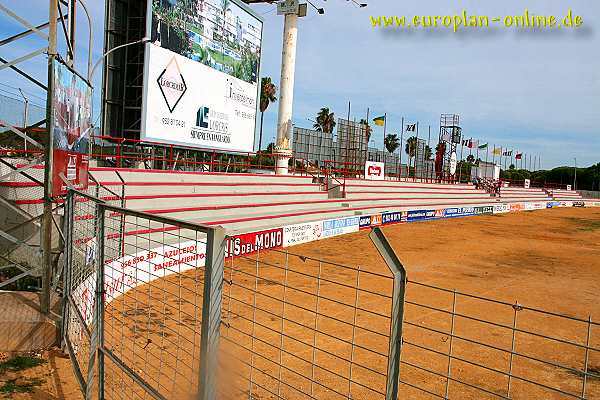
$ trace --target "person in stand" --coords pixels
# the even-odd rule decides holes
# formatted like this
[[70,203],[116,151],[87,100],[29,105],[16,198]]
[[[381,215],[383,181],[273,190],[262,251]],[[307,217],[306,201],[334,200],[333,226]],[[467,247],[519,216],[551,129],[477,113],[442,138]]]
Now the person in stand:
[[496,182],[495,187],[495,194],[498,196],[500,196],[500,191],[502,184],[501,180],[499,178]]
[[472,182],[477,190],[478,188],[479,190],[479,181],[478,177],[474,177],[472,181]]

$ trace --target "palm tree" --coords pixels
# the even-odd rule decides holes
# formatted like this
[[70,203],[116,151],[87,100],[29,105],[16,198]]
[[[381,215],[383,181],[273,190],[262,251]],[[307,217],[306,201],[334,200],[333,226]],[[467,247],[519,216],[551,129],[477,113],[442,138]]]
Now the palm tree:
[[387,134],[385,138],[384,139],[384,145],[388,152],[391,154],[400,147],[400,142],[398,136],[395,134]]
[[409,162],[408,166],[410,172],[411,163],[412,159],[415,157],[417,149],[417,138],[416,136],[412,136],[407,139],[405,146],[405,151],[406,153],[409,157]]
[[360,124],[365,126],[365,131],[367,144],[370,140],[371,134],[372,133],[372,129],[369,124],[367,120],[363,119],[361,119],[359,123]]
[[261,112],[261,121],[259,139],[259,146],[258,150],[261,151],[262,141],[263,127],[264,113],[272,102],[275,102],[277,99],[276,94],[277,88],[270,77],[263,77],[261,80],[261,88],[259,109]]
[[428,145],[425,146],[424,154],[425,160],[429,161],[430,160],[431,160],[433,154],[432,151],[431,147]]
[[318,131],[328,133],[332,133],[333,130],[336,124],[335,119],[334,113],[330,112],[329,108],[325,107],[319,111],[316,117],[316,121],[313,128]]

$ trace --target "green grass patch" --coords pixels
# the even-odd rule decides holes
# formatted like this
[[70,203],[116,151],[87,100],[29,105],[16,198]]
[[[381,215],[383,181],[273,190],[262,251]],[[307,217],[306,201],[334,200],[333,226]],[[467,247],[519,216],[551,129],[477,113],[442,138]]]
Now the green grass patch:
[[35,388],[40,386],[45,382],[41,379],[37,378],[27,378],[25,379],[13,379],[5,381],[0,387],[0,393],[4,394],[27,393],[33,392]]
[[44,364],[46,361],[40,358],[35,357],[23,356],[18,356],[7,361],[0,363],[0,373],[9,372],[15,372],[24,370],[38,366]]

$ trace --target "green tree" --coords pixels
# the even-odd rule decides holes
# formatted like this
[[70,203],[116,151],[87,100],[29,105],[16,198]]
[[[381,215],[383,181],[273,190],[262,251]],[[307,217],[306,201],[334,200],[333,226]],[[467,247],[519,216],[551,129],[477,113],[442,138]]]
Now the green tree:
[[400,142],[398,136],[395,134],[387,134],[385,138],[384,139],[384,145],[388,152],[391,154],[395,151],[400,147]]
[[276,94],[277,92],[277,88],[270,77],[263,77],[261,80],[261,87],[259,109],[261,113],[261,117],[259,139],[259,150],[261,150],[262,142],[263,128],[264,114],[267,109],[271,103],[277,100]]
[[427,160],[427,161],[432,159],[433,151],[432,153],[432,148],[428,145],[426,145],[425,148],[424,155],[424,159]]
[[470,154],[466,157],[466,161],[470,164],[474,164],[475,162],[475,156],[471,154]]
[[319,112],[316,117],[316,121],[312,128],[318,131],[328,133],[332,133],[335,126],[336,125],[334,113],[330,111],[328,107],[323,107]]
[[367,144],[370,140],[371,134],[372,133],[372,129],[370,125],[366,119],[361,119],[359,123],[365,126],[365,131]]

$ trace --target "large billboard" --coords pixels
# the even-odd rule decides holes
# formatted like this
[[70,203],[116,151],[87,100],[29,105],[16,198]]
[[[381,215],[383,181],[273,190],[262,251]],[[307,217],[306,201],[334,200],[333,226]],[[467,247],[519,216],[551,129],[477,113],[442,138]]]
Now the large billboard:
[[147,35],[151,41],[145,45],[144,76],[144,94],[142,102],[142,115],[141,138],[152,141],[236,152],[253,152],[259,89],[259,73],[262,37],[262,21],[244,5],[236,0],[148,0]]
[[53,106],[53,113],[51,120],[53,139],[52,196],[57,196],[66,193],[67,183],[77,189],[87,189],[88,183],[89,148],[91,129],[91,87],[81,78],[60,62],[54,60],[53,67],[53,82],[54,88],[52,100]]

